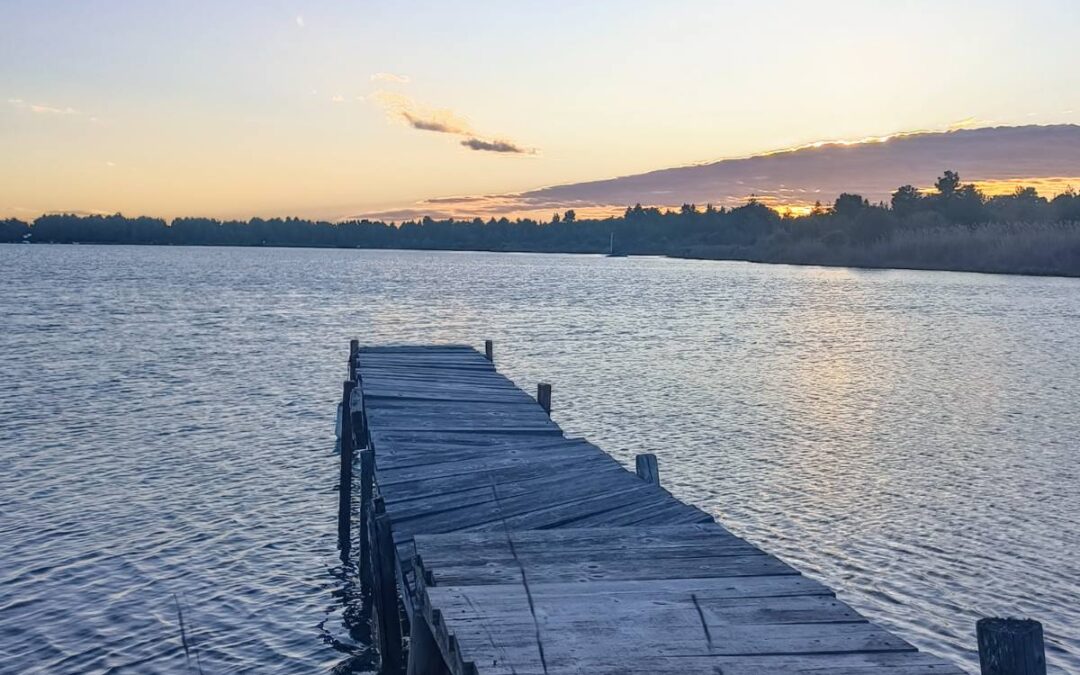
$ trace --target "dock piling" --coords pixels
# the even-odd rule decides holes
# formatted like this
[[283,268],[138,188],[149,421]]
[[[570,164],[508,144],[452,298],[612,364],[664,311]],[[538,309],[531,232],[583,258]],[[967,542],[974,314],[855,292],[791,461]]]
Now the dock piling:
[[490,340],[485,340],[485,357],[488,361],[493,362],[493,341],[489,339]]
[[356,361],[359,348],[359,339],[350,339],[350,345],[349,360],[348,365],[349,379],[356,382]]
[[381,672],[385,674],[399,673],[401,669],[402,645],[401,625],[398,607],[396,564],[396,556],[389,517],[386,513],[384,500],[380,497],[373,500],[373,530],[374,548],[372,557],[377,623],[378,642],[381,661]]
[[977,641],[982,675],[1044,675],[1047,673],[1043,632],[1041,623],[1030,619],[984,618],[976,623]]
[[371,448],[360,452],[360,526],[359,539],[360,543],[359,570],[361,581],[366,586],[370,586],[372,566],[370,562],[371,552],[369,529],[369,512],[373,495],[374,457]]
[[350,380],[344,382],[342,404],[340,450],[339,496],[338,525],[339,546],[343,560],[348,558],[351,547],[351,533],[352,467],[354,456],[354,443],[352,427],[351,400],[353,391],[356,385],[354,381]]
[[537,400],[546,413],[550,416],[551,412],[551,403],[552,385],[547,383],[539,383],[537,389]]
[[655,454],[647,453],[635,455],[635,464],[636,474],[642,479],[652,484],[659,486],[660,484],[657,458]]

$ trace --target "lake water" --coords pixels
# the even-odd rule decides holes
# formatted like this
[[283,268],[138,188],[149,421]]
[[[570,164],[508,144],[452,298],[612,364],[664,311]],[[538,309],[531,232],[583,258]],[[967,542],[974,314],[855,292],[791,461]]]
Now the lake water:
[[529,392],[541,380],[554,383],[554,417],[570,432],[586,436],[628,463],[638,451],[658,454],[662,481],[677,495],[713,513],[729,528],[836,589],[840,597],[923,648],[974,669],[974,620],[983,615],[1029,615],[1044,622],[1052,666],[1080,673],[1080,417],[1080,280],[921,272],[807,268],[644,258],[380,251],[0,245],[0,671],[74,673],[196,672],[321,673],[367,672],[372,666],[352,572],[336,556],[334,422],[350,336],[367,343],[495,340],[497,365]]

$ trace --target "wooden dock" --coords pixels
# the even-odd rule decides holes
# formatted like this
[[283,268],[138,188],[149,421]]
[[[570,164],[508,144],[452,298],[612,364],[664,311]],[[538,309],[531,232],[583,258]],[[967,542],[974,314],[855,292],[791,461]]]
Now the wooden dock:
[[[468,346],[352,347],[342,417],[343,553],[359,532],[361,573],[372,592],[377,640],[385,672],[522,675],[648,673],[664,674],[835,673],[937,674],[962,672],[863,618],[826,587],[727,531],[705,512],[677,500],[659,485],[655,457],[643,454],[634,473],[584,439],[568,438],[550,418],[551,388],[542,384],[535,400],[494,369],[489,342],[486,356]],[[352,498],[352,464],[360,464],[359,499]]]

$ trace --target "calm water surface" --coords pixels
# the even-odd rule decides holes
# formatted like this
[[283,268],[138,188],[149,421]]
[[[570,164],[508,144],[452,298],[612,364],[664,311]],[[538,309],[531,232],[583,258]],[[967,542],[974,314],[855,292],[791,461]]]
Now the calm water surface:
[[841,597],[921,647],[973,669],[974,619],[985,614],[1029,615],[1045,622],[1050,660],[1059,672],[1080,672],[1080,447],[1080,281],[945,273],[860,271],[658,259],[419,252],[0,245],[0,670],[5,672],[174,673],[297,673],[368,672],[372,665],[352,572],[336,559],[333,429],[349,336],[366,341],[495,341],[498,366],[531,392],[539,379],[554,383],[555,419],[628,462],[637,451],[658,453],[663,481],[675,494],[710,511],[733,530],[835,588]]

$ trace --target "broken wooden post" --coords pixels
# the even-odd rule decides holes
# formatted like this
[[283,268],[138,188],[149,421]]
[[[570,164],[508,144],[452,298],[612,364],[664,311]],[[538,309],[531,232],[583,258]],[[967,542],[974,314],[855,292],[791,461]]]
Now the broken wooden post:
[[357,365],[356,361],[359,348],[359,343],[358,339],[351,339],[350,344],[349,361],[348,365],[349,379],[353,381],[357,381]]
[[402,641],[400,617],[398,607],[396,576],[396,555],[389,518],[386,514],[384,500],[380,497],[373,501],[374,518],[373,522],[374,546],[373,556],[378,639],[382,673],[399,673],[401,669]]
[[551,398],[552,388],[551,384],[545,383],[539,383],[537,390],[537,400],[546,413],[550,416],[551,412]]
[[660,484],[658,469],[658,462],[655,454],[647,453],[636,455],[635,461],[636,467],[636,474],[645,481],[659,486]]
[[984,618],[977,621],[977,641],[982,675],[1047,675],[1043,631],[1041,622],[1028,619]]
[[354,381],[344,381],[343,390],[341,425],[340,451],[339,500],[338,525],[339,547],[342,559],[347,559],[351,548],[351,504],[353,451],[354,445],[352,427],[351,402],[352,393],[356,385]]
[[493,362],[493,340],[485,340],[485,356],[487,360]]

